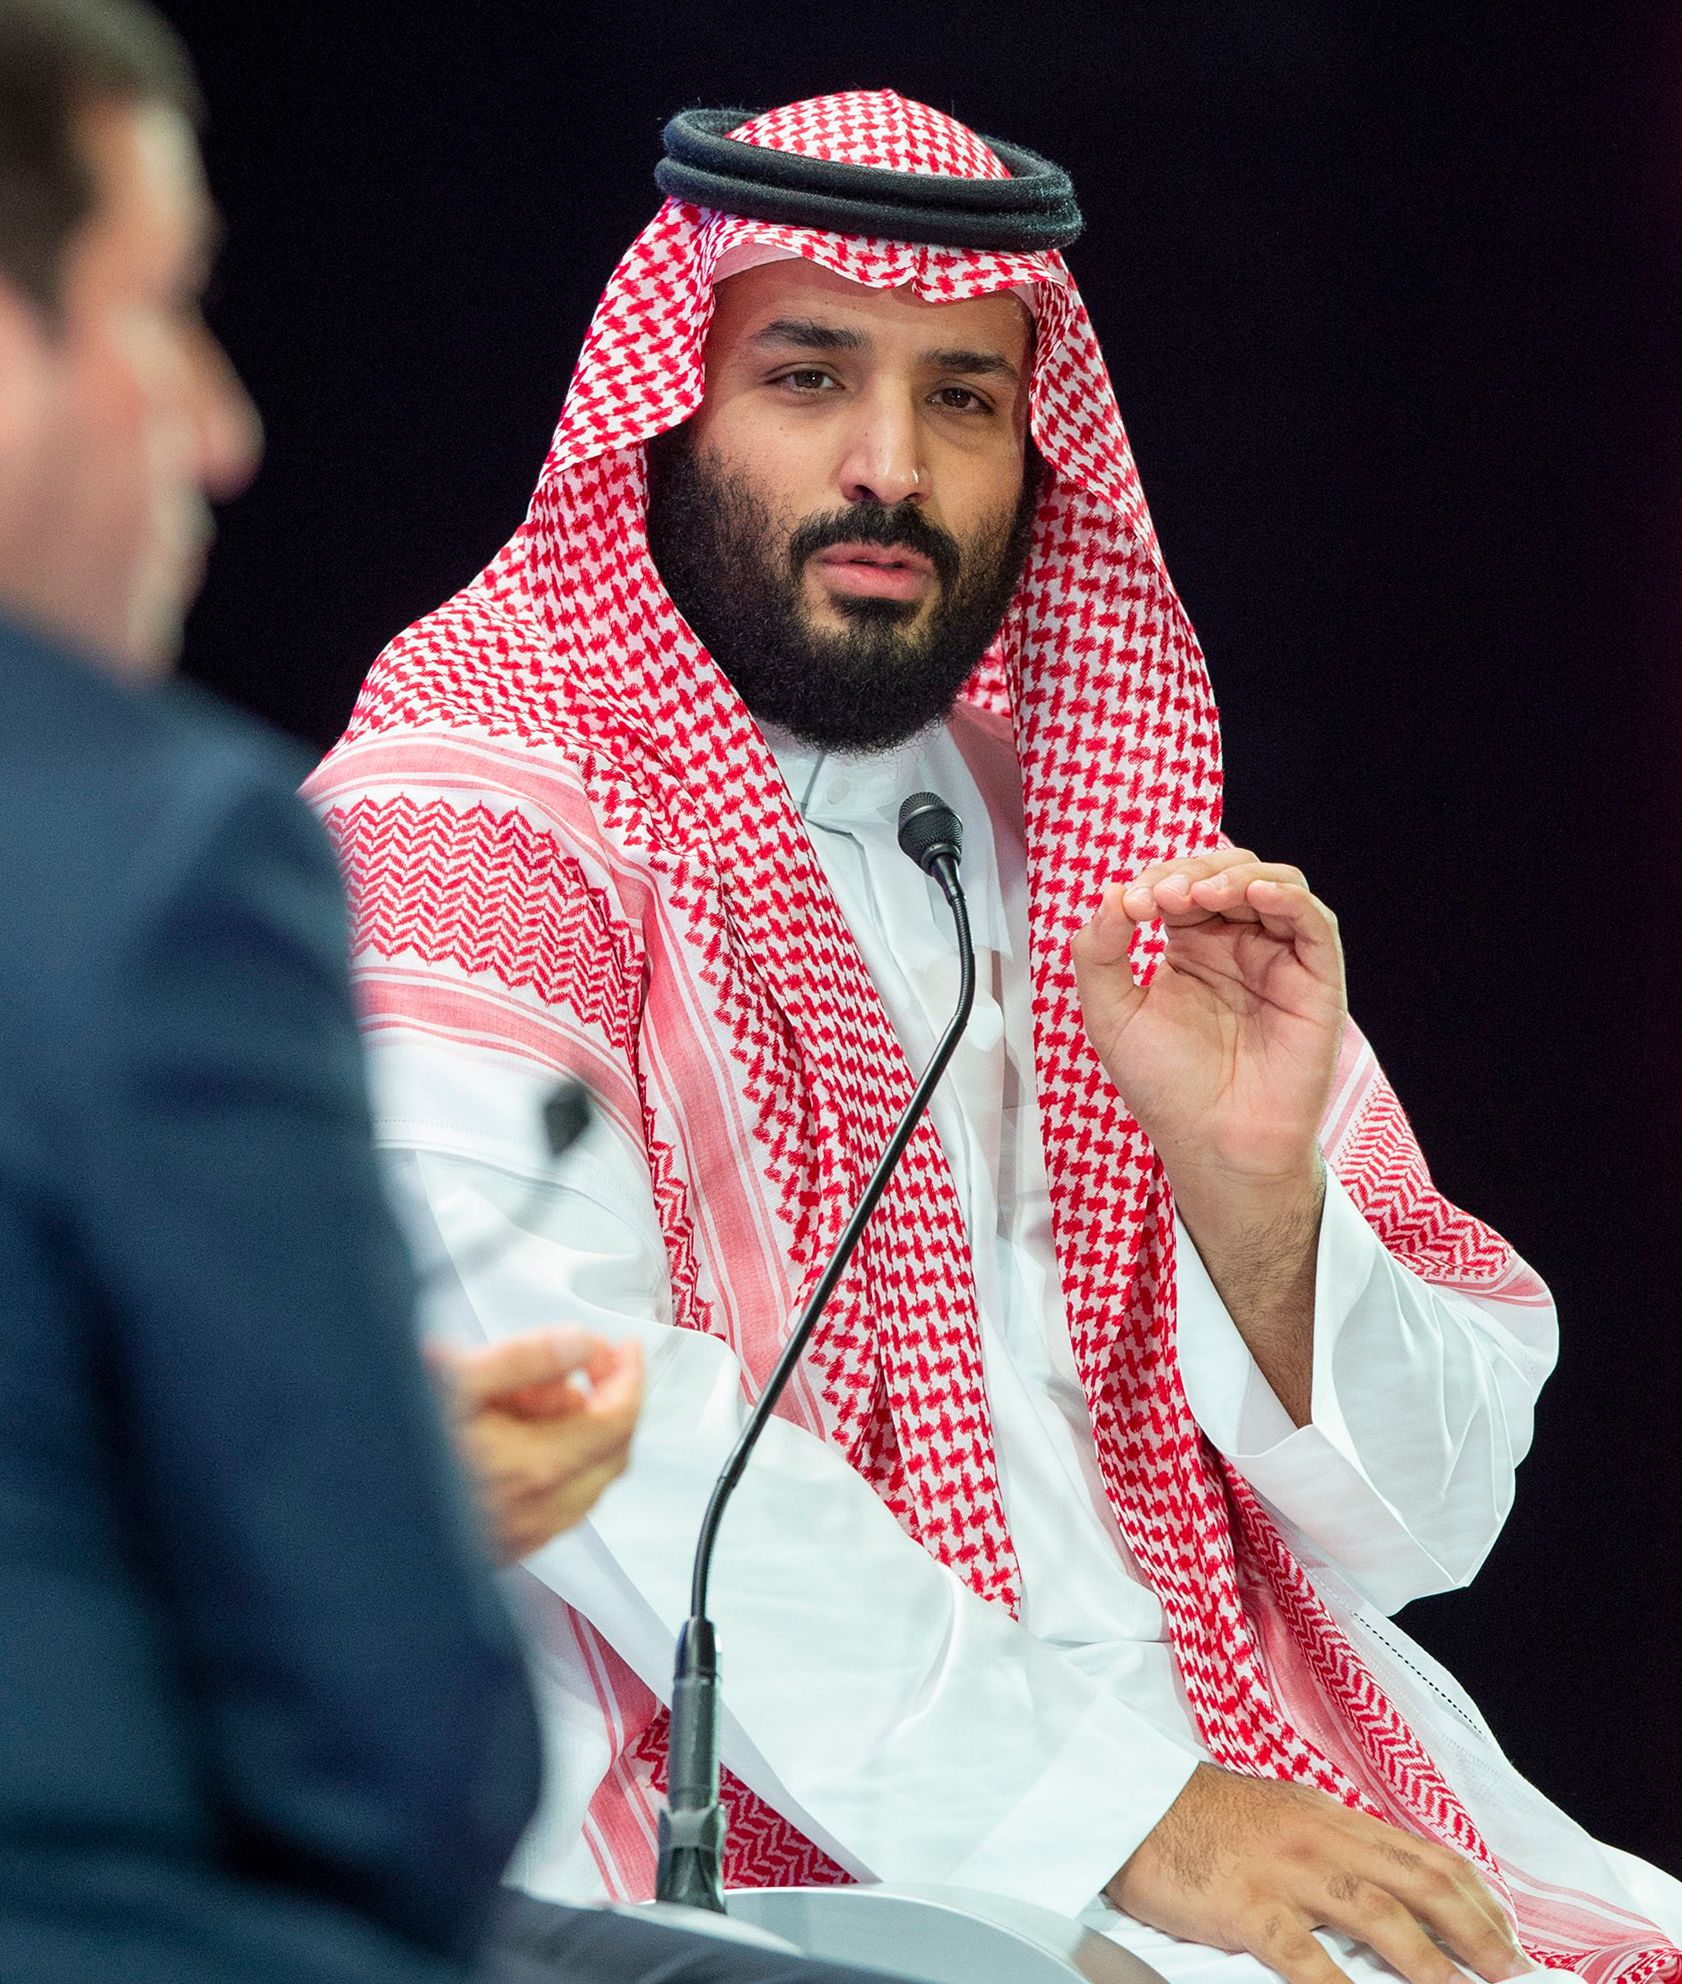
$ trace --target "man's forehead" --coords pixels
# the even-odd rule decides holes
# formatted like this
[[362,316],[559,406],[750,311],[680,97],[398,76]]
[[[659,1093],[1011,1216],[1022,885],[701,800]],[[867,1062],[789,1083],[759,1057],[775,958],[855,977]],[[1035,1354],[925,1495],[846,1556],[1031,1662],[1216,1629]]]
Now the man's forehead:
[[736,344],[750,342],[777,320],[799,317],[845,324],[870,335],[910,335],[928,346],[973,346],[984,340],[1018,358],[1027,350],[1033,318],[1021,298],[1007,290],[951,302],[929,302],[907,287],[889,290],[859,283],[798,256],[755,265],[720,281],[715,288],[714,339]]
[[196,136],[187,119],[169,105],[146,103],[105,102],[90,107],[84,118],[84,137],[101,179],[100,220],[109,231],[179,261],[208,262],[219,244],[222,224],[209,192]]

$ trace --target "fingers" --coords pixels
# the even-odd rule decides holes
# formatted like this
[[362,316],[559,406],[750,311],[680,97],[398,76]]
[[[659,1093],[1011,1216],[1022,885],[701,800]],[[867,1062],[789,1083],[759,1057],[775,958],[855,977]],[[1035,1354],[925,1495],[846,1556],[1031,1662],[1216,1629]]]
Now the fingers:
[[1103,890],[1095,917],[1074,936],[1071,949],[1078,995],[1087,1032],[1101,1058],[1109,1057],[1143,1007],[1145,995],[1134,976],[1130,960],[1130,950],[1136,927],[1122,906],[1123,887],[1113,883]]
[[602,1340],[568,1327],[529,1332],[491,1345],[445,1351],[442,1358],[451,1378],[459,1410],[470,1414],[493,1401],[542,1389],[560,1406],[562,1392],[576,1392],[571,1382],[575,1374],[587,1374],[591,1358],[604,1348]]
[[622,1458],[579,1471],[547,1494],[530,1496],[504,1505],[494,1526],[498,1556],[506,1563],[521,1559],[581,1522],[616,1478],[624,1471],[626,1461]]
[[1426,1933],[1411,1910],[1381,1886],[1349,1875],[1332,1882],[1323,1924],[1369,1946],[1409,1984],[1465,1984],[1459,1968]]
[[593,1385],[603,1380],[621,1365],[625,1351],[636,1347],[632,1344],[621,1345],[604,1338],[593,1338],[590,1356],[586,1365],[586,1371]]
[[[535,1443],[526,1455],[522,1481],[504,1486],[508,1508],[503,1527],[507,1531],[511,1518],[541,1542],[575,1525],[587,1515],[604,1490],[625,1471],[630,1458],[631,1440],[640,1393],[639,1385],[605,1404],[593,1398],[583,1415],[569,1422],[529,1429]],[[538,1545],[527,1541],[526,1551]]]
[[1336,924],[1329,911],[1312,896],[1301,870],[1288,864],[1263,862],[1247,849],[1229,848],[1154,863],[1129,881],[1105,885],[1092,920],[1075,938],[1076,971],[1108,970],[1126,961],[1138,923],[1161,919],[1171,930],[1220,920],[1261,924],[1269,933],[1311,947],[1336,948]]
[[608,1356],[592,1368],[592,1390],[585,1406],[586,1415],[608,1432],[619,1433],[627,1439],[640,1409],[644,1387],[644,1366],[641,1346],[634,1340],[609,1348]]
[[[1308,892],[1302,871],[1289,864],[1264,862],[1245,849],[1223,849],[1153,864],[1125,884],[1122,904],[1135,922],[1158,918],[1171,928],[1221,917],[1237,921],[1263,921],[1264,912],[1259,901],[1250,899],[1251,886],[1262,881]],[[1277,908],[1279,898],[1272,898],[1269,907]]]
[[1409,1984],[1465,1984],[1462,1963],[1493,1984],[1501,1984],[1531,1967],[1494,1898],[1470,1864],[1443,1849],[1422,1846],[1418,1852],[1385,1853],[1390,1870],[1376,1880],[1345,1870],[1328,1878],[1317,1906],[1299,1894],[1294,1908],[1263,1895],[1244,1940],[1251,1953],[1297,1984],[1342,1974],[1311,1933],[1319,1926],[1369,1947]]
[[484,1402],[482,1409],[490,1409],[523,1419],[542,1420],[561,1418],[585,1409],[589,1395],[573,1377],[546,1382],[496,1394]]
[[1386,1854],[1391,1869],[1382,1878],[1418,1919],[1476,1974],[1496,1984],[1532,1967],[1497,1902],[1471,1863],[1444,1849],[1422,1846],[1417,1850],[1405,1848]]
[[1104,888],[1092,920],[1075,938],[1074,947],[1077,969],[1095,967],[1107,969],[1120,965],[1126,967],[1137,919],[1129,914],[1125,904],[1126,888],[1122,883],[1110,883]]
[[644,1390],[643,1352],[635,1341],[616,1344],[574,1329],[552,1329],[467,1351],[428,1347],[428,1360],[454,1393],[455,1439],[476,1488],[487,1530],[501,1561],[515,1562],[584,1518],[606,1487],[625,1470]]
[[1138,1919],[1185,1940],[1251,1953],[1292,1984],[1334,1984],[1344,1974],[1313,1933],[1324,1928],[1372,1948],[1407,1984],[1464,1984],[1465,1971],[1497,1984],[1532,1968],[1493,1894],[1463,1856],[1305,1788],[1200,1765],[1168,1811],[1105,1890],[1112,1901]]
[[590,1383],[586,1390],[575,1379],[535,1385],[497,1396],[491,1403],[498,1409],[531,1419],[559,1417],[581,1410],[600,1420],[624,1416],[633,1421],[641,1399],[643,1376],[642,1351],[635,1341],[617,1345],[604,1339],[590,1338],[592,1349],[582,1368]]
[[1293,882],[1259,875],[1247,881],[1242,901],[1229,907],[1218,907],[1216,912],[1233,920],[1256,920],[1272,935],[1290,939],[1300,951],[1315,946],[1336,949],[1337,929],[1335,915],[1312,894],[1305,882]]
[[[1200,882],[1207,882],[1243,865],[1262,866],[1253,851],[1240,848],[1215,848],[1192,854],[1176,856],[1153,863],[1124,881],[1129,910],[1140,922],[1158,914],[1157,891],[1183,909],[1188,892]],[[1292,870],[1297,879],[1301,879],[1300,871]],[[1273,864],[1283,872],[1283,864]]]
[[1108,914],[1120,915],[1111,945],[1123,955],[1139,922],[1160,920],[1168,934],[1172,960],[1178,933],[1225,924],[1250,924],[1291,947],[1301,965],[1329,986],[1341,986],[1343,973],[1341,944],[1336,916],[1314,895],[1300,869],[1289,864],[1263,862],[1247,849],[1221,849],[1154,864],[1129,881],[1105,887],[1097,916],[1076,941],[1077,969],[1083,944],[1097,957]]
[[1349,1974],[1338,1965],[1315,1936],[1310,1918],[1291,1908],[1273,1903],[1261,1906],[1243,1943],[1248,1952],[1291,1984],[1349,1984]]
[[526,1422],[497,1412],[486,1412],[463,1428],[458,1436],[476,1486],[488,1529],[504,1562],[522,1557],[584,1518],[607,1486],[625,1470],[629,1460],[636,1401],[634,1393],[598,1418],[591,1407],[564,1419]]

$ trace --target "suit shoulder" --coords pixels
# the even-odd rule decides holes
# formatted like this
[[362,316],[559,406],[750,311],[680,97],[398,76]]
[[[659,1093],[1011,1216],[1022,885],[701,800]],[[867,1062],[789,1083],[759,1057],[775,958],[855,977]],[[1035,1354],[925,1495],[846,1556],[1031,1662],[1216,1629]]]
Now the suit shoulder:
[[0,809],[4,809],[9,841],[45,861],[74,864],[80,843],[109,836],[127,840],[152,821],[172,817],[217,790],[256,789],[292,791],[307,765],[300,751],[191,686],[177,682],[157,689],[131,687],[86,662],[0,624]]
[[301,765],[284,744],[185,686],[143,693],[109,679],[87,663],[0,631],[0,840],[9,856],[0,887],[0,988],[14,1017],[13,1037],[43,1045],[49,1028],[91,1019],[88,1007],[128,932],[171,892],[217,861],[231,821],[257,813],[264,831],[332,883],[331,853],[293,790]]

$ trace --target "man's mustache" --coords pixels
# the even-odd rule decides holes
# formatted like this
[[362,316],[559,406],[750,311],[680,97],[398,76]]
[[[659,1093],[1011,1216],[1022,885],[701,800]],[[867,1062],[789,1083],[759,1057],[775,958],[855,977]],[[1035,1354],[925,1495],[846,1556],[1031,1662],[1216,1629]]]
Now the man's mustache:
[[901,547],[926,557],[945,591],[950,591],[958,578],[962,555],[957,541],[909,505],[889,507],[871,503],[860,503],[850,508],[807,520],[791,534],[787,550],[791,569],[797,581],[805,565],[816,554],[839,544],[854,543],[886,548]]

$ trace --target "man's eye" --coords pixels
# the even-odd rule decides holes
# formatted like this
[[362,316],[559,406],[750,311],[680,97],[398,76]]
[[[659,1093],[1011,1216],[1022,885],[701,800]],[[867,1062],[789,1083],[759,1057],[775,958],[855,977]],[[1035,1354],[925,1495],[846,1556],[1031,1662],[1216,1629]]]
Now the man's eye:
[[963,412],[971,411],[984,412],[992,411],[989,405],[970,389],[955,385],[938,388],[932,397],[937,404],[946,409]]
[[798,393],[817,393],[834,384],[831,375],[819,368],[802,368],[780,375],[778,383]]

